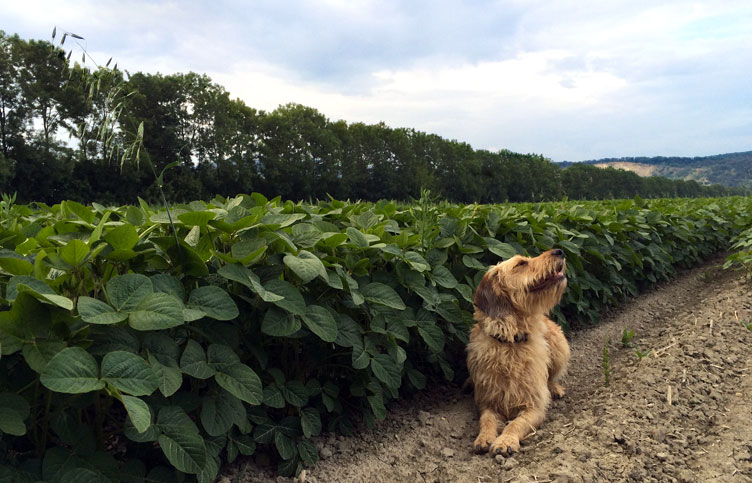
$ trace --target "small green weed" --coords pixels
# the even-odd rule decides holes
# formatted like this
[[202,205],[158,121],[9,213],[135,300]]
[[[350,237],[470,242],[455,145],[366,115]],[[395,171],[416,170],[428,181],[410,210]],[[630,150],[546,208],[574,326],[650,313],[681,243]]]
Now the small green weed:
[[632,346],[632,342],[631,342],[635,334],[635,330],[629,330],[626,328],[624,328],[622,334],[621,343],[622,347],[630,347]]
[[638,348],[634,349],[636,355],[638,359],[638,361],[640,361],[645,357],[649,356],[652,350],[648,349],[644,351]]

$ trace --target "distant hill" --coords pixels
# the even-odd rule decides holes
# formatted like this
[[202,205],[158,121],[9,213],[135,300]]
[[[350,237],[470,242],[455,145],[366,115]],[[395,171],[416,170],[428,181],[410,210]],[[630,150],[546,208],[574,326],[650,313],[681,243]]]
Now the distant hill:
[[[632,171],[641,176],[662,176],[675,179],[692,180],[705,184],[718,184],[734,187],[752,187],[752,151],[732,153],[701,157],[639,157],[607,158],[595,160],[581,161],[586,164],[592,164],[599,167],[612,167]],[[566,167],[576,163],[566,161],[558,164],[562,167]]]

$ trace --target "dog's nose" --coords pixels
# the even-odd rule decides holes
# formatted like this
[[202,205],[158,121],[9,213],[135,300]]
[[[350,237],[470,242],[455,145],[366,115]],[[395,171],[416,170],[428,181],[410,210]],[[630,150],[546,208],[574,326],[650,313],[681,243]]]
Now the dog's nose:
[[555,249],[551,251],[551,253],[553,256],[564,257],[564,253],[563,250],[559,249]]

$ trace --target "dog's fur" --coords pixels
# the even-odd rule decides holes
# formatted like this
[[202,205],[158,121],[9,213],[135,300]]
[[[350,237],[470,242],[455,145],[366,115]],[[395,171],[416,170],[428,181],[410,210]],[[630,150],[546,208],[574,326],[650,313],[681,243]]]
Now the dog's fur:
[[[534,258],[517,256],[491,267],[480,282],[474,297],[476,323],[472,330],[467,350],[467,363],[475,394],[475,401],[480,413],[480,432],[473,445],[476,452],[508,455],[519,450],[520,442],[542,423],[552,397],[563,397],[565,390],[558,382],[566,370],[570,354],[569,346],[560,327],[546,316],[559,301],[566,287],[565,262],[562,250],[550,250]],[[497,437],[500,425],[509,420],[501,434]]]

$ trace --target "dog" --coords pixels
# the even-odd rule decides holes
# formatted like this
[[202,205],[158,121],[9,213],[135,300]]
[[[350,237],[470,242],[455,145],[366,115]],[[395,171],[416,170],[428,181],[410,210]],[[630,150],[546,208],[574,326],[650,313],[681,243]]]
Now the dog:
[[[474,297],[474,324],[467,347],[467,365],[474,388],[475,403],[480,413],[480,431],[474,443],[474,452],[510,455],[519,450],[521,441],[543,423],[551,398],[564,397],[565,388],[558,382],[566,371],[570,355],[569,346],[562,329],[546,316],[559,302],[566,288],[566,261],[562,249],[552,249],[534,258],[517,255],[490,268],[477,287]],[[508,421],[502,432],[498,435],[499,426]]]

